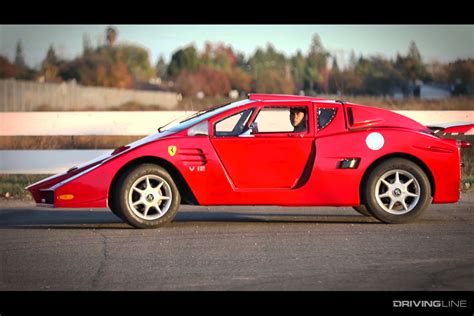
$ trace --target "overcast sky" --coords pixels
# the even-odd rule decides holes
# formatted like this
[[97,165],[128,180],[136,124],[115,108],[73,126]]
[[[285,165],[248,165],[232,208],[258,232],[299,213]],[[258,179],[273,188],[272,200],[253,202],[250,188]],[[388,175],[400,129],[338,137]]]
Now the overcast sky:
[[[324,47],[338,57],[338,61],[342,64],[347,60],[351,51],[366,56],[381,54],[388,58],[394,58],[397,53],[406,54],[410,41],[415,41],[425,61],[437,60],[447,62],[462,58],[474,58],[474,25],[114,25],[118,31],[118,43],[132,43],[140,45],[148,49],[153,65],[161,54],[168,63],[173,52],[192,43],[201,51],[206,41],[221,42],[232,47],[235,52],[242,52],[248,57],[259,47],[264,48],[270,42],[275,48],[289,56],[294,54],[299,50],[304,53],[308,51],[311,39],[315,33],[319,34]],[[45,56],[49,46],[53,44],[58,55],[66,59],[73,59],[82,53],[83,45],[83,35],[87,33],[95,47],[103,39],[107,25],[0,25],[0,54],[11,60],[14,59],[16,43],[21,39],[25,60],[29,66],[38,67]]]

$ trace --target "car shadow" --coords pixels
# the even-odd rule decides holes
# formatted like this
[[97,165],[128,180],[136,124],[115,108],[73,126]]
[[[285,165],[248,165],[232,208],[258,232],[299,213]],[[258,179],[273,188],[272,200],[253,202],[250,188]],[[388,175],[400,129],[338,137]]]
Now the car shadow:
[[258,213],[252,212],[239,212],[212,211],[206,212],[179,212],[173,222],[242,222],[265,223],[285,223],[289,224],[308,223],[323,223],[346,224],[369,224],[380,223],[375,219],[357,214],[351,215],[328,214],[295,213],[290,211],[284,214],[280,213],[262,212]]
[[[21,209],[11,209],[0,211],[0,229],[7,228],[52,229],[134,229],[131,226],[124,222],[110,211],[105,209],[97,210],[63,210]],[[167,226],[180,226],[195,223],[211,222],[244,223],[276,223],[299,224],[303,223],[350,224],[382,224],[375,219],[357,214],[352,215],[295,213],[290,212],[286,214],[267,212],[236,212],[220,211],[218,209],[206,211],[179,211],[172,223]]]
[[86,210],[49,210],[37,209],[33,210],[29,209],[12,209],[7,212],[0,212],[0,228],[17,228],[40,229],[125,229],[132,228],[111,212],[107,210],[94,211]]

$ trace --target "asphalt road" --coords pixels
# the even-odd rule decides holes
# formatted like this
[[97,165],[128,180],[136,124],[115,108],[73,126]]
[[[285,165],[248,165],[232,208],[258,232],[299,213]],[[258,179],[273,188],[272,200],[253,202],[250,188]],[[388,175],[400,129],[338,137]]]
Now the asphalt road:
[[387,225],[361,215],[349,208],[220,207],[182,207],[175,220],[168,227],[152,230],[137,230],[123,223],[108,210],[98,209],[75,210],[35,208],[32,203],[22,204],[0,201],[0,290],[255,290],[392,290],[397,291],[474,290],[474,192],[463,194],[459,204],[434,205],[415,223],[399,225]]

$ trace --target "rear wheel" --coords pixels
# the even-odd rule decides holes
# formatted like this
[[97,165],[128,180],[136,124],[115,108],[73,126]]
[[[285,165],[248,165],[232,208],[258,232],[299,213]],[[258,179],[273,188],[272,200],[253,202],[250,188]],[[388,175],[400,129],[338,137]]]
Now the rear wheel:
[[395,158],[383,162],[379,165],[370,173],[363,192],[366,207],[371,214],[382,222],[389,223],[404,223],[412,221],[419,217],[426,209],[431,201],[431,189],[429,179],[423,170],[416,164],[410,160],[399,158]]
[[166,170],[154,164],[141,164],[126,174],[122,175],[118,182],[117,189],[114,195],[114,200],[112,203],[120,217],[129,224],[137,228],[155,228],[160,227],[172,221],[178,210],[180,203],[180,194],[172,178]]

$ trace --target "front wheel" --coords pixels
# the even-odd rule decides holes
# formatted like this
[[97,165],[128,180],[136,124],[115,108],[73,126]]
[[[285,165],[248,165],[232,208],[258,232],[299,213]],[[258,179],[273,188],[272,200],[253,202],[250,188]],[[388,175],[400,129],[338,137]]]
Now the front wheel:
[[367,208],[372,215],[381,221],[387,223],[404,223],[412,221],[419,217],[426,209],[431,201],[431,189],[429,179],[423,170],[416,164],[410,160],[399,158],[395,158],[383,162],[379,165],[370,173],[363,191],[364,196]]
[[180,203],[180,194],[172,178],[166,170],[154,164],[143,164],[138,166],[122,176],[119,180],[117,190],[114,194],[114,206],[118,208],[118,212],[127,223],[137,228],[155,228],[160,227],[172,221],[178,210]]

